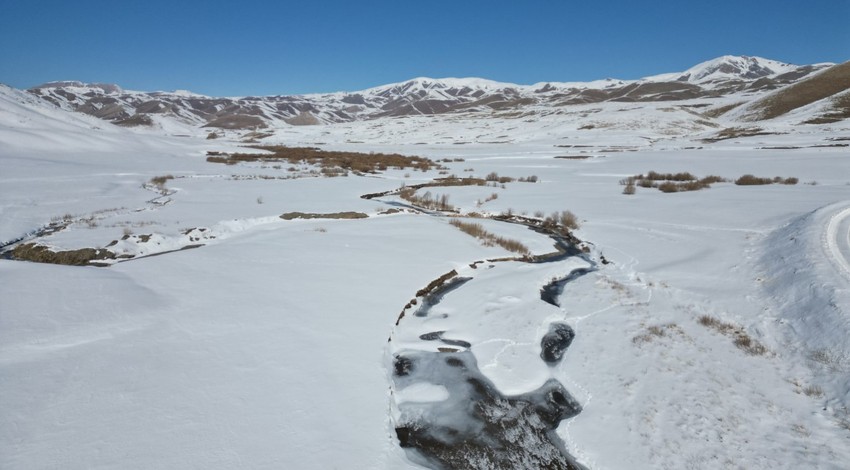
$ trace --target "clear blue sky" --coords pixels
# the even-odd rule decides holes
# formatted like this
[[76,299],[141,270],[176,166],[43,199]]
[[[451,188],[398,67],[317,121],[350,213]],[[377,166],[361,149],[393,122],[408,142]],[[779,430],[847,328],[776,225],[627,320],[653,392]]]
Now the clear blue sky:
[[78,0],[0,0],[0,82],[22,89],[55,79],[116,83],[125,88],[147,91],[185,89],[216,96],[261,95],[356,90],[417,77],[478,77],[523,84],[545,81],[584,81],[611,77],[627,79],[680,70],[721,55],[754,55],[797,64],[850,61],[850,0],[759,0],[671,1],[567,0],[479,1],[475,0],[309,1]]

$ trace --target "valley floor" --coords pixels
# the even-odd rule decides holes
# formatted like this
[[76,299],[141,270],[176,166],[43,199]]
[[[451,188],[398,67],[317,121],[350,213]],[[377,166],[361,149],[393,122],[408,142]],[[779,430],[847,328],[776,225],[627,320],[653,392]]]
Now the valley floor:
[[[842,468],[850,458],[850,166],[845,147],[822,146],[850,139],[847,126],[776,127],[778,134],[705,143],[685,132],[670,136],[663,128],[576,132],[545,116],[534,122],[423,117],[360,123],[279,129],[268,141],[290,145],[422,155],[439,161],[457,176],[536,176],[537,182],[427,188],[435,195],[445,194],[460,213],[543,215],[568,209],[579,216],[581,227],[573,233],[588,245],[587,258],[537,265],[515,261],[472,263],[517,256],[498,246],[486,246],[450,224],[448,215],[405,210],[398,195],[365,200],[362,195],[430,181],[444,173],[390,169],[377,175],[283,179],[310,170],[255,163],[228,165],[206,162],[206,152],[240,150],[240,142],[86,128],[91,122],[49,124],[50,115],[23,130],[17,121],[0,121],[0,242],[7,243],[59,222],[65,229],[35,240],[59,249],[108,248],[136,257],[101,268],[0,261],[0,468],[419,468],[423,456],[400,448],[395,428],[411,409],[448,400],[450,386],[393,381],[394,358],[401,351],[435,352],[446,344],[420,338],[438,331],[471,353],[481,374],[506,396],[522,396],[555,379],[582,408],[555,431],[565,450],[586,468]],[[799,178],[797,185],[739,186],[727,181],[699,191],[668,194],[642,187],[625,196],[620,180],[653,170],[734,179],[745,174]],[[425,318],[404,307],[430,282],[452,269],[472,280],[445,295]],[[526,245],[534,255],[553,251],[552,239],[521,226],[481,218],[486,230]],[[553,323],[567,323],[576,334],[561,363],[547,365],[540,357],[540,341]],[[541,301],[540,288],[589,264],[598,268],[566,284],[557,306]],[[280,219],[281,213],[362,212],[363,219]],[[173,177],[159,187],[150,181],[165,174]],[[500,143],[482,143],[485,132]]]

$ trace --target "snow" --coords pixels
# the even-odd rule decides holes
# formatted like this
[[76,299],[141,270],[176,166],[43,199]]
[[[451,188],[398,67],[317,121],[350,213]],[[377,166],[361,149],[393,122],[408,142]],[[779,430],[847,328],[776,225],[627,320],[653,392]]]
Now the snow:
[[662,74],[643,78],[643,80],[655,82],[678,81],[684,81],[689,83],[704,84],[723,79],[748,77],[747,74],[755,74],[759,76],[774,76],[795,70],[798,66],[760,57],[736,56],[727,55],[709,60],[696,65],[683,72]]
[[[240,150],[238,140],[204,140],[205,133],[187,126],[188,138],[170,135],[178,129],[129,130],[49,105],[23,92],[0,86],[0,242],[10,242],[69,214],[69,228],[37,240],[58,249],[107,246],[137,258],[104,268],[57,266],[0,259],[0,468],[421,468],[399,445],[393,429],[400,408],[452,401],[447,387],[424,381],[394,389],[391,357],[400,351],[434,352],[443,343],[421,339],[423,334],[442,332],[445,339],[466,342],[483,375],[505,395],[525,394],[554,379],[579,401],[583,412],[557,427],[568,451],[588,468],[842,468],[849,459],[850,372],[850,167],[844,147],[817,147],[850,137],[848,124],[798,126],[799,118],[758,123],[772,134],[707,143],[700,140],[737,123],[727,115],[708,124],[680,105],[713,105],[745,99],[741,96],[676,103],[605,103],[566,107],[561,114],[534,114],[518,119],[475,115],[427,116],[276,129],[267,142],[464,160],[442,163],[459,176],[539,176],[538,183],[512,182],[502,186],[428,188],[449,198],[463,214],[575,212],[582,223],[576,234],[591,247],[587,257],[540,264],[493,260],[515,255],[482,243],[448,224],[448,217],[409,212],[379,214],[400,201],[393,196],[364,200],[360,196],[446,175],[398,169],[370,176],[282,179],[292,172],[262,164],[226,165],[205,162],[205,152]],[[640,187],[634,196],[622,195],[621,178],[652,170],[734,178],[743,175],[798,177],[800,184],[750,187],[721,182],[698,192],[668,194]],[[404,307],[428,283],[452,269],[468,282],[448,292],[425,318]],[[567,323],[577,334],[560,364],[548,365],[540,358],[540,340],[553,322]],[[479,219],[488,231],[525,243],[535,254],[552,251],[552,239],[519,225]],[[768,352],[749,355],[730,336],[700,324],[704,315],[738,326]],[[592,264],[598,268],[568,283],[557,307],[541,300],[540,287]],[[357,220],[282,220],[278,215],[293,211],[324,213],[358,210],[370,217]],[[161,191],[150,178],[171,174]]]

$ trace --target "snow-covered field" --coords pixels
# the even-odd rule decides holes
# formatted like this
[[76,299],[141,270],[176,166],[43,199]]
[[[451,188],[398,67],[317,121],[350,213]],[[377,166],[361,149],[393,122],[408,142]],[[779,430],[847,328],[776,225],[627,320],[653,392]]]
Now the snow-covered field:
[[[591,469],[657,468],[846,468],[850,455],[850,164],[847,147],[829,146],[850,140],[850,124],[798,126],[799,117],[759,124],[773,134],[703,143],[717,129],[700,123],[685,109],[657,103],[607,103],[573,107],[569,113],[512,119],[481,119],[471,115],[426,116],[278,129],[265,142],[359,151],[393,152],[451,160],[448,172],[463,176],[538,176],[537,183],[513,182],[503,186],[431,188],[463,212],[534,214],[570,210],[582,220],[575,234],[592,248],[587,258],[540,264],[513,261],[473,262],[516,256],[500,247],[485,246],[449,224],[448,216],[408,212],[380,214],[400,202],[395,195],[368,200],[359,196],[432,180],[438,171],[389,170],[376,176],[283,179],[299,172],[256,163],[229,166],[205,161],[207,151],[236,151],[239,141],[128,130],[46,105],[5,86],[0,91],[0,243],[5,244],[61,220],[68,228],[35,240],[61,250],[106,247],[137,258],[104,268],[49,265],[0,259],[0,469],[57,468],[418,468],[419,460],[400,447],[394,428],[411,403],[435,403],[450,399],[447,387],[421,382],[400,388],[392,376],[394,356],[404,351],[436,351],[440,343],[420,339],[433,331],[468,344],[482,374],[505,395],[521,395],[557,379],[583,408],[555,431],[578,462]],[[737,178],[742,175],[797,177],[798,185],[737,186],[727,181],[700,191],[670,194],[643,188],[625,196],[619,180],[651,170]],[[399,315],[420,289],[451,269],[472,280],[444,296],[428,316]],[[560,364],[548,365],[540,359],[540,341],[552,322],[566,322],[577,334]],[[535,255],[553,251],[550,238],[515,224],[483,220],[486,230],[524,243]],[[567,283],[558,307],[541,301],[539,290],[553,279],[590,265],[598,269]],[[295,211],[321,213],[356,211],[370,215],[364,219],[282,220],[278,215]],[[159,189],[149,181],[164,174],[174,176]]]

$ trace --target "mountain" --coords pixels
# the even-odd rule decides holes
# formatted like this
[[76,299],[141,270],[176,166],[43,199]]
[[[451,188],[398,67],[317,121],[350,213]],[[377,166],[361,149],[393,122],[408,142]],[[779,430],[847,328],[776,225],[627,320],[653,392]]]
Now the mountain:
[[730,81],[738,81],[755,80],[797,71],[800,67],[764,58],[744,56],[731,56],[727,55],[698,64],[683,72],[678,73],[664,74],[646,78],[645,80],[660,81],[674,81],[691,83],[710,86]]
[[394,117],[459,113],[474,113],[509,117],[529,113],[554,113],[569,105],[607,102],[653,102],[721,98],[736,94],[751,100],[755,96],[793,84],[831,66],[824,64],[798,66],[756,57],[723,56],[697,65],[683,72],[658,75],[630,81],[611,79],[577,83],[545,82],[532,85],[520,85],[475,78],[419,78],[360,91],[319,94],[224,98],[209,97],[184,91],[166,92],[127,91],[116,85],[73,82],[52,82],[29,89],[30,93],[61,108],[88,114],[121,126],[145,126],[169,129],[204,128],[230,130],[253,130],[290,125],[310,125]]

